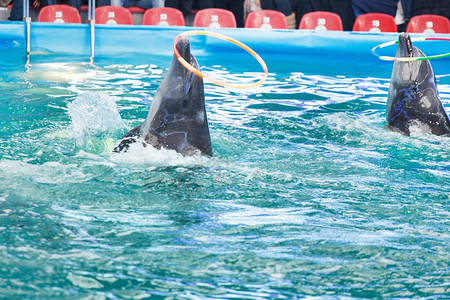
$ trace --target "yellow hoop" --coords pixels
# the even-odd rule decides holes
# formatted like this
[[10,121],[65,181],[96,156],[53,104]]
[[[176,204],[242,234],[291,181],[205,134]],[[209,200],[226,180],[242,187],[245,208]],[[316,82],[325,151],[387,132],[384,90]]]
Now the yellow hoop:
[[[176,37],[174,41],[173,46],[174,53],[179,62],[188,70],[193,73],[202,78],[210,81],[214,84],[225,87],[240,88],[246,88],[255,87],[262,84],[266,80],[268,76],[268,70],[266,65],[263,59],[253,50],[249,47],[242,43],[230,37],[217,33],[198,30],[194,30],[192,31],[187,31],[180,34]],[[180,55],[176,46],[178,40],[182,37],[190,36],[193,35],[205,35],[215,37],[227,41],[231,42],[242,48],[251,54],[260,64],[264,71],[264,77],[255,83],[248,85],[239,85],[231,84],[217,80],[208,76],[204,74],[199,70],[195,68],[190,64]]]

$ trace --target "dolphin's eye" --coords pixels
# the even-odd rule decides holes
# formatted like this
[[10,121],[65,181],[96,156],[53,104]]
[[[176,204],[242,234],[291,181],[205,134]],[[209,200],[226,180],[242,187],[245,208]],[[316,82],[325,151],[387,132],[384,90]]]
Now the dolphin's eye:
[[187,98],[186,100],[185,98],[182,102],[182,107],[185,109],[187,109],[189,105]]

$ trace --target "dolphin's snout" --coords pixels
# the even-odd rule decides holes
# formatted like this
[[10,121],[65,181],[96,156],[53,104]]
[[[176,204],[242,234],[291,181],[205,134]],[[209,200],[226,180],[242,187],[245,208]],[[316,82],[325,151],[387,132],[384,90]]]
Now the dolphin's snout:
[[177,49],[180,54],[186,62],[191,63],[190,44],[188,39],[183,37],[184,38],[180,38],[177,43]]
[[402,33],[399,35],[398,48],[397,57],[413,57],[414,55],[414,48],[410,37],[408,33]]
[[[198,64],[195,58],[191,53],[190,48],[190,43],[188,39],[183,37],[178,40],[176,46],[178,51],[180,55],[185,61],[196,69],[200,69],[199,68]],[[176,72],[181,72],[182,76],[186,78],[187,79],[191,80],[193,79],[194,73],[192,73],[187,69],[180,63],[178,61],[174,56],[175,65],[173,67],[173,71]]]

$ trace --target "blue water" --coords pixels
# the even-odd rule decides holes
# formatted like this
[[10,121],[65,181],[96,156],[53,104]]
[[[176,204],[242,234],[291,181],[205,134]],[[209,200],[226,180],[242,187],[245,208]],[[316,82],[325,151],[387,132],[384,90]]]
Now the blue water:
[[[27,72],[22,66],[1,72],[0,132],[0,299],[196,299],[401,298],[450,299],[450,139],[419,134],[409,137],[385,130],[385,107],[390,73],[384,78],[359,78],[302,73],[272,74],[264,86],[246,90],[222,88],[206,83],[205,89],[214,157],[184,157],[171,151],[134,146],[128,154],[110,153],[116,142],[125,132],[145,119],[153,96],[165,72],[164,66],[152,65],[101,64],[94,68],[80,63],[34,63]],[[220,65],[204,69],[214,76],[230,80],[253,80],[259,73],[231,74]],[[440,75],[438,87],[445,107],[450,112],[450,75]]]

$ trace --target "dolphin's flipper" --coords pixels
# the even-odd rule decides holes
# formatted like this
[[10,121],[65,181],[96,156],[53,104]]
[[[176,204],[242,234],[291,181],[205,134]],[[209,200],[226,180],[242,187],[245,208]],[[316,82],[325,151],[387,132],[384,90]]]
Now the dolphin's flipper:
[[137,126],[124,135],[120,141],[119,145],[116,146],[113,150],[113,152],[118,152],[116,153],[123,152],[121,151],[126,152],[131,144],[136,142],[139,140],[140,136],[140,128],[142,124],[138,126]]

